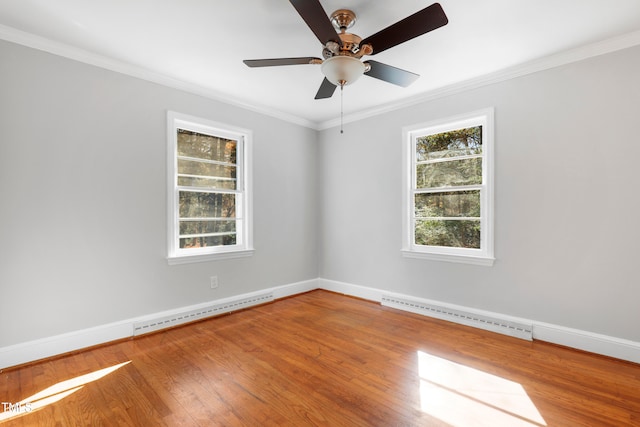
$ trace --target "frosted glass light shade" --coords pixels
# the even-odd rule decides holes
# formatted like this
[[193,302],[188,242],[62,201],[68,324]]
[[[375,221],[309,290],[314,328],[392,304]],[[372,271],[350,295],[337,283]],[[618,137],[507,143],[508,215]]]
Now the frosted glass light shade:
[[325,60],[321,66],[321,70],[328,80],[336,86],[341,86],[340,82],[344,82],[344,85],[350,84],[357,80],[365,71],[365,65],[358,59],[348,56],[335,56]]

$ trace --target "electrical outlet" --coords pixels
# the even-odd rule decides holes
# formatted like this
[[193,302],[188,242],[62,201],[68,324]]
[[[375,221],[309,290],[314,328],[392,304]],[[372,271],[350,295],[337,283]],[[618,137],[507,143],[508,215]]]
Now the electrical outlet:
[[218,287],[219,285],[218,280],[218,276],[211,276],[210,279],[210,285],[211,289],[219,288]]

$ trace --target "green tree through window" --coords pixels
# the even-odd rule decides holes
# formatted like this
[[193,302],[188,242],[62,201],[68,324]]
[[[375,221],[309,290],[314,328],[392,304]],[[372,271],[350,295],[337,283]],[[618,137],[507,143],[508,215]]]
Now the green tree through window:
[[[178,128],[177,135],[178,169],[179,205],[179,224],[180,248],[194,248],[211,246],[232,245],[236,244],[236,195],[232,193],[221,193],[216,190],[236,190],[237,186],[236,174],[237,170],[236,159],[237,145],[236,141],[186,130]],[[204,190],[198,192],[193,187]]]
[[251,186],[250,163],[251,132],[199,118],[168,111],[168,209],[168,259],[171,264],[248,256],[252,255]]
[[403,189],[403,255],[407,257],[470,263],[480,265],[493,265],[493,109],[486,109],[456,117],[404,128],[403,154],[405,185]]
[[[480,190],[455,189],[482,183],[482,126],[476,126],[421,137],[416,140],[416,192],[414,196],[415,218],[415,244],[422,245],[471,248],[480,249]],[[447,188],[446,193],[440,190]]]

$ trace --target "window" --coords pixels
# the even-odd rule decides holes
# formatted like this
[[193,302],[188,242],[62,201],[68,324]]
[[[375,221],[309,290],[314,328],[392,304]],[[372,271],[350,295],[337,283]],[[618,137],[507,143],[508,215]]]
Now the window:
[[173,264],[252,255],[250,179],[250,132],[205,120],[176,113],[168,112],[168,217],[169,221],[168,232],[169,263]]
[[481,111],[445,120],[405,128],[403,132],[404,188],[403,255],[409,257],[487,265],[493,265],[493,109]]

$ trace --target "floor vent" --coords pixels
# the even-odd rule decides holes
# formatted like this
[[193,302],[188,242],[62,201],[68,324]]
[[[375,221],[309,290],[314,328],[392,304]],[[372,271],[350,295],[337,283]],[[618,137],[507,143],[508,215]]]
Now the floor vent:
[[136,336],[174,326],[217,315],[273,301],[274,297],[272,292],[263,294],[241,299],[228,301],[181,312],[172,315],[159,317],[154,319],[133,323],[133,335]]
[[533,325],[529,324],[497,318],[431,304],[413,300],[404,299],[383,295],[381,302],[382,305],[457,323],[507,335],[531,341]]

